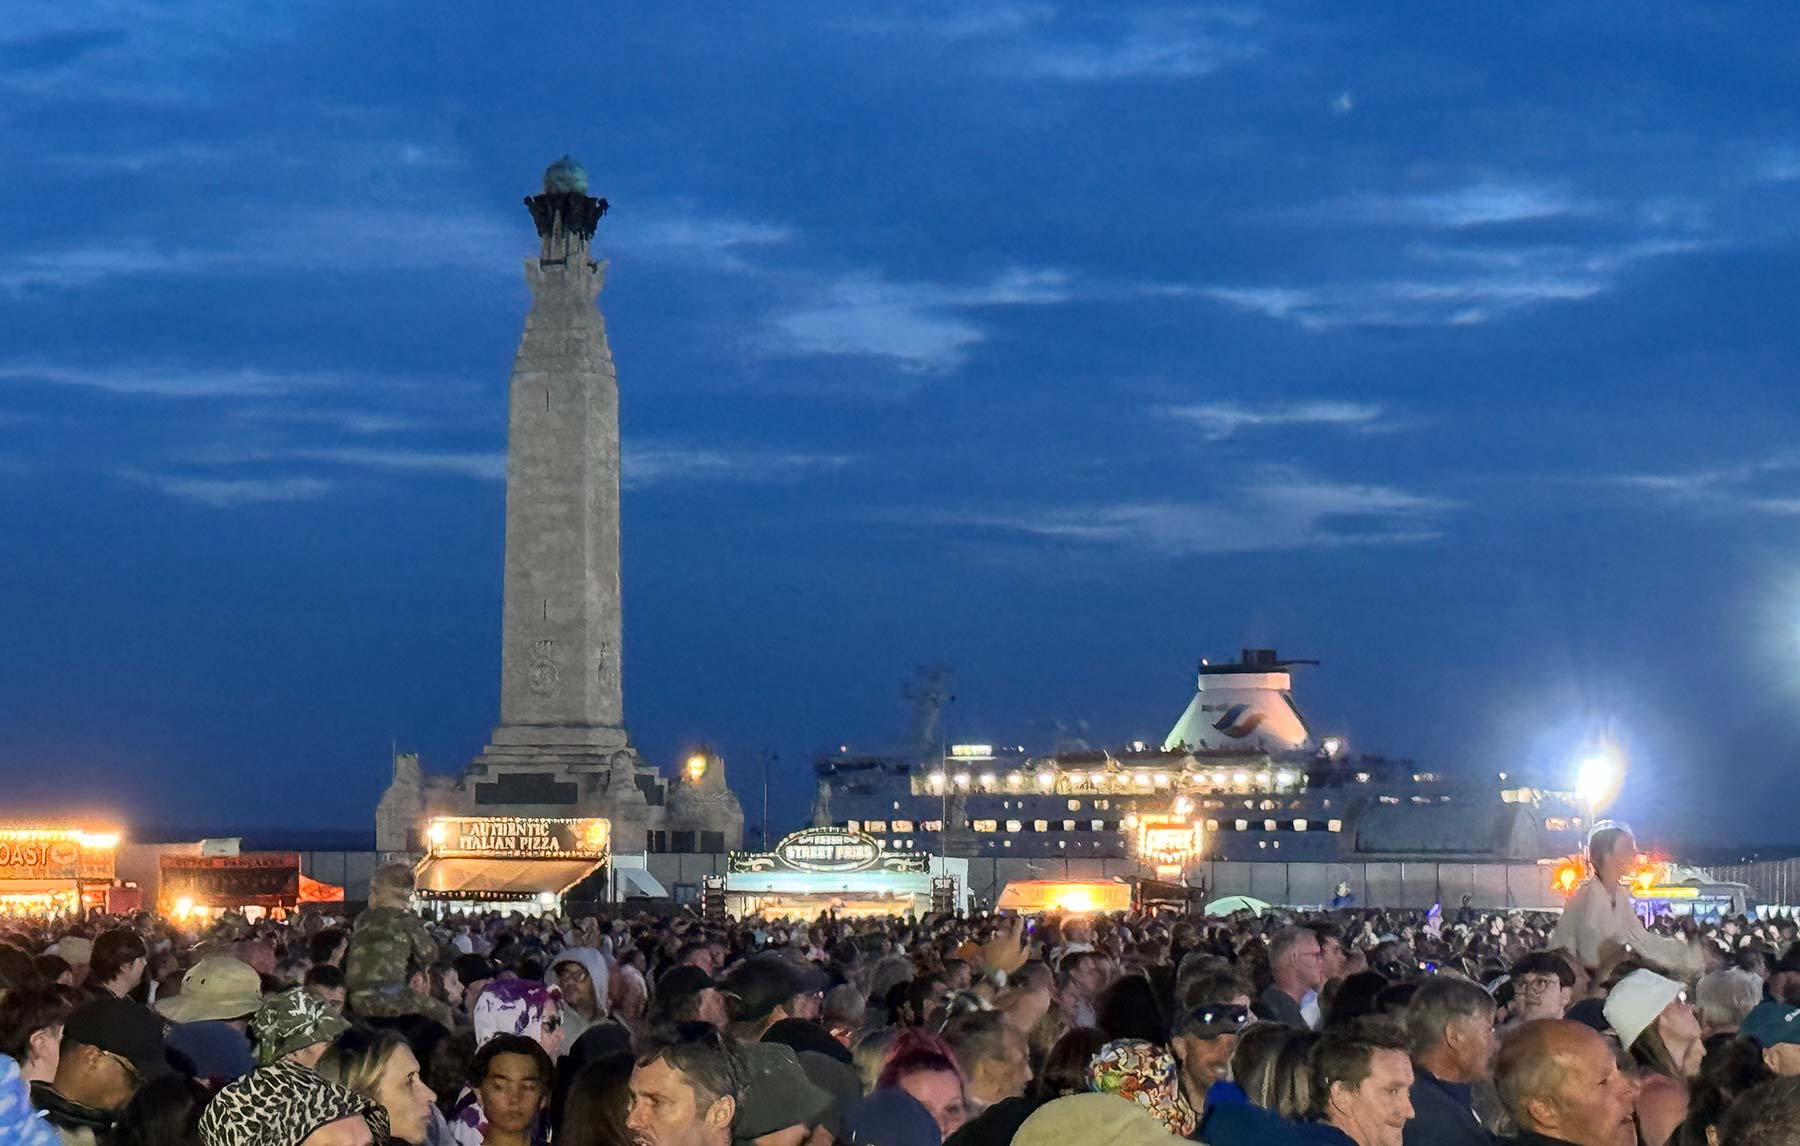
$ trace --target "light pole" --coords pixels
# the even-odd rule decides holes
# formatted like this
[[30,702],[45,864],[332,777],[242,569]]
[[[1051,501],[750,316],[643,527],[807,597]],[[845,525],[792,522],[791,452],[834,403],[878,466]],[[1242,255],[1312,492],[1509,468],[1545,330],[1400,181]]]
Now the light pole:
[[763,852],[767,853],[769,849],[769,806],[768,801],[770,764],[773,760],[778,758],[778,755],[765,748],[762,753],[762,818],[761,831]]

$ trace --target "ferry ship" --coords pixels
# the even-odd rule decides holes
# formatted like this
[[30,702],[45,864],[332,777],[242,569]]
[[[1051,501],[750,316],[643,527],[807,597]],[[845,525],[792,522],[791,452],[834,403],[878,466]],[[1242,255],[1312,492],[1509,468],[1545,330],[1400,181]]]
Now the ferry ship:
[[1198,861],[1469,860],[1539,860],[1577,849],[1585,828],[1573,792],[1490,772],[1485,780],[1423,768],[1411,761],[1355,754],[1338,735],[1317,736],[1293,697],[1293,668],[1318,662],[1282,659],[1273,649],[1245,649],[1235,662],[1199,664],[1195,693],[1160,745],[1137,742],[1114,749],[1037,754],[989,743],[954,743],[898,753],[858,754],[846,749],[817,758],[813,825],[863,832],[886,849],[975,858],[1131,859],[1169,879]]

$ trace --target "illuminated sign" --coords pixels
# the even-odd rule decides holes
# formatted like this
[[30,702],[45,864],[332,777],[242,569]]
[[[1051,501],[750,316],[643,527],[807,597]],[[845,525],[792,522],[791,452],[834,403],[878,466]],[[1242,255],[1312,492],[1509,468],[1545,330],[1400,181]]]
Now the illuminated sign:
[[110,883],[114,876],[114,850],[119,838],[117,833],[92,834],[77,829],[9,828],[0,830],[0,880],[62,880]]
[[300,856],[291,853],[253,853],[225,856],[165,855],[160,857],[161,897],[165,902],[183,900],[196,904],[224,907],[258,905],[267,907],[289,905],[299,901]]
[[41,840],[0,839],[0,879],[48,879],[77,880],[80,875],[81,848],[73,839]]
[[845,874],[874,869],[902,872],[921,872],[929,869],[929,857],[923,854],[888,852],[871,835],[834,828],[810,828],[796,832],[782,839],[771,853],[732,853],[729,859],[730,871],[744,873],[780,870],[825,874]]
[[432,820],[426,830],[430,853],[439,857],[582,859],[606,860],[610,841],[610,821],[601,818],[468,817],[445,817]]
[[967,759],[988,759],[993,757],[994,753],[992,744],[961,744],[950,746],[949,755],[954,758]]

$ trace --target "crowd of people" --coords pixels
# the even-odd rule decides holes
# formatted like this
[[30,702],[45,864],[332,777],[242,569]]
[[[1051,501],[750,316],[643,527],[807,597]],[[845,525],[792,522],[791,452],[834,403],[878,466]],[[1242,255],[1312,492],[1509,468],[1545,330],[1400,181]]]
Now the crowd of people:
[[1617,879],[1636,845],[1616,828],[1591,840],[1593,878],[1562,913],[1341,911],[1255,915],[972,916],[707,922],[691,912],[593,917],[454,915],[430,921],[410,909],[411,870],[393,865],[375,873],[368,907],[347,921],[310,913],[276,923],[229,916],[198,928],[154,915],[0,922],[0,1144],[91,1146],[795,1146],[1031,1146],[1330,1143],[1363,1145],[1800,1146],[1800,939],[1791,920],[1641,923]]

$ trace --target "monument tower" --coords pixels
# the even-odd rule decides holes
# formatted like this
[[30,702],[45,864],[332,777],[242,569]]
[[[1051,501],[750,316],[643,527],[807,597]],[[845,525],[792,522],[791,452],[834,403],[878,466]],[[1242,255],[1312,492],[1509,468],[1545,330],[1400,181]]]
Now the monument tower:
[[416,828],[428,815],[603,816],[611,819],[616,850],[644,849],[649,831],[720,834],[734,847],[741,838],[741,810],[723,783],[722,760],[708,784],[700,773],[676,781],[695,790],[676,816],[665,815],[669,782],[644,763],[630,743],[623,714],[619,398],[615,370],[597,300],[607,269],[591,255],[591,243],[609,204],[589,194],[586,172],[566,155],[545,171],[542,193],[524,199],[539,236],[539,252],[524,263],[533,299],[510,377],[499,721],[486,747],[457,779],[425,775],[414,758],[403,758],[378,812],[378,849],[390,852],[417,851]]

